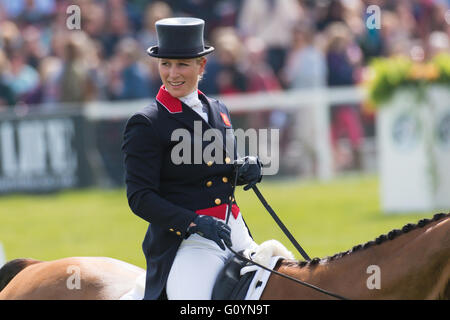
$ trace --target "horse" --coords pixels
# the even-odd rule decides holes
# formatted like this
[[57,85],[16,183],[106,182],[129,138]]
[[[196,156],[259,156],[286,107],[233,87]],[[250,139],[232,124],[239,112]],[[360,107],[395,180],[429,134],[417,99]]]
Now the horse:
[[117,300],[133,289],[137,278],[145,274],[145,270],[134,265],[115,259],[107,257],[69,257],[52,261],[42,261],[31,259],[15,259],[5,264],[0,270],[0,300]]
[[[281,260],[276,267],[277,271],[333,293],[349,299],[421,299],[441,299],[450,300],[450,214],[435,214],[432,219],[422,219],[416,224],[408,224],[400,229],[395,229],[366,243],[354,246],[350,250],[323,258],[315,258],[309,261]],[[0,269],[0,299],[73,299],[92,300],[99,299],[114,300],[119,299],[133,288],[137,279],[145,274],[145,270],[117,259],[97,257],[72,257],[47,262],[30,259],[18,259],[10,261]],[[314,300],[335,298],[272,273],[261,296],[261,300],[276,300],[303,299]],[[71,281],[75,275],[73,270],[78,271],[79,283]]]

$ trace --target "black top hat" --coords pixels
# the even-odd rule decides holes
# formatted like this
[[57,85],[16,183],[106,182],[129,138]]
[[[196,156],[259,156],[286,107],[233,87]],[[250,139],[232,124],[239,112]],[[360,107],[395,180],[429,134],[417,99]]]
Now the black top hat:
[[203,38],[204,24],[205,24],[204,20],[196,18],[168,18],[159,20],[155,23],[156,27],[158,42],[158,46],[152,46],[147,49],[147,53],[151,56],[161,58],[184,59],[199,57],[211,53],[215,48],[211,46],[205,46]]

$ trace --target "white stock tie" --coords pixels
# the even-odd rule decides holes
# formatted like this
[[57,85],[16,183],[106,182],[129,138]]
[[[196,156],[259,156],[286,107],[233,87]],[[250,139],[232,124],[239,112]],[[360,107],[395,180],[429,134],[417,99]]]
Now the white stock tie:
[[207,122],[208,122],[208,115],[206,111],[206,108],[204,108],[202,103],[198,97],[198,94],[196,89],[195,91],[188,95],[180,98],[179,99],[184,103],[190,107],[196,112]]

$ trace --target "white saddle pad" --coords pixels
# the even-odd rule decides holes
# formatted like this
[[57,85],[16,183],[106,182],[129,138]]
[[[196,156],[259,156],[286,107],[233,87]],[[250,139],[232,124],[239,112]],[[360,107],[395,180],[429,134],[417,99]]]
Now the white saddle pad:
[[[248,266],[241,269],[241,275],[242,275],[248,272],[256,271],[255,275],[253,278],[246,295],[245,300],[259,300],[264,290],[270,276],[271,272],[254,265]],[[271,258],[270,263],[266,266],[271,269],[274,269],[277,263],[280,259],[284,259],[285,257],[280,256],[276,256]]]

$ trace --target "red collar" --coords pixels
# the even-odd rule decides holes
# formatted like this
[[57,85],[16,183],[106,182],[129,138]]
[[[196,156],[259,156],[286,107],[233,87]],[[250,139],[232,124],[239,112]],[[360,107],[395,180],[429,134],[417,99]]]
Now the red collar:
[[[179,99],[174,97],[165,89],[164,85],[163,84],[160,88],[158,93],[156,97],[156,100],[162,105],[171,113],[180,113],[183,111],[182,108],[182,103]],[[204,95],[203,94],[199,89],[198,92],[200,95]]]

